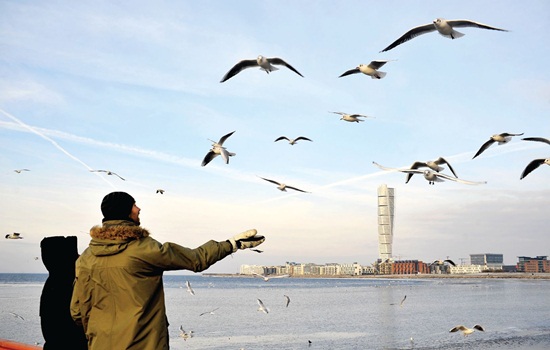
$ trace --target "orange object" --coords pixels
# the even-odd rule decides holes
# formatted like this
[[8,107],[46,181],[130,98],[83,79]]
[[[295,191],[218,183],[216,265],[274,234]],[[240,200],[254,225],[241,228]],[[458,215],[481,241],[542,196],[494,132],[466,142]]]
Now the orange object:
[[42,350],[43,348],[39,346],[32,345],[21,343],[16,342],[3,339],[0,339],[0,350]]

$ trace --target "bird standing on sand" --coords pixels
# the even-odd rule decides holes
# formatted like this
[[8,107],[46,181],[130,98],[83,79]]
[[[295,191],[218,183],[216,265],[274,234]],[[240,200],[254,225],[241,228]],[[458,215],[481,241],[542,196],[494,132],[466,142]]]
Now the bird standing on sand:
[[213,159],[220,154],[226,164],[230,163],[229,162],[229,157],[237,155],[234,153],[228,152],[226,148],[222,144],[236,131],[233,131],[221,137],[218,142],[211,140],[212,144],[212,148],[210,150],[206,155],[202,161],[201,166],[205,166]]
[[264,179],[264,180],[272,183],[278,185],[277,188],[281,191],[287,192],[286,191],[286,189],[292,189],[300,192],[309,193],[309,192],[299,189],[295,187],[290,186],[283,183],[280,183],[274,180],[271,180],[266,178],[260,177],[260,178]]
[[454,30],[454,27],[477,27],[477,28],[507,32],[508,30],[498,28],[477,22],[465,19],[453,20],[446,20],[442,18],[437,18],[431,23],[412,28],[391,44],[380,52],[388,51],[403,43],[404,43],[420,35],[436,31],[443,36],[452,39],[457,39],[465,35]]
[[312,140],[306,137],[302,136],[300,136],[294,139],[291,139],[285,136],[281,136],[276,139],[275,139],[274,143],[275,142],[282,140],[288,140],[290,145],[294,145],[297,141],[301,140],[312,141]]
[[242,60],[234,66],[225,74],[220,83],[223,83],[243,70],[247,68],[258,67],[263,70],[268,74],[273,71],[278,70],[278,68],[272,65],[282,65],[286,67],[302,77],[304,76],[289,64],[280,58],[267,58],[261,55],[259,55],[256,59]]
[[476,158],[478,156],[494,143],[497,142],[498,144],[499,145],[508,143],[511,140],[512,136],[520,136],[524,134],[522,133],[518,134],[506,133],[502,133],[500,134],[496,134],[491,136],[489,140],[484,143],[477,152],[472,159]]
[[373,79],[381,79],[385,77],[387,73],[380,71],[377,70],[392,60],[374,60],[368,64],[360,64],[355,68],[347,71],[340,75],[339,78],[342,77],[353,74],[362,73],[369,76]]
[[484,331],[484,328],[480,325],[477,324],[472,327],[474,328],[469,328],[462,325],[459,325],[452,328],[449,332],[453,333],[458,331],[462,331],[463,335],[466,336],[467,336],[474,332],[475,330]]

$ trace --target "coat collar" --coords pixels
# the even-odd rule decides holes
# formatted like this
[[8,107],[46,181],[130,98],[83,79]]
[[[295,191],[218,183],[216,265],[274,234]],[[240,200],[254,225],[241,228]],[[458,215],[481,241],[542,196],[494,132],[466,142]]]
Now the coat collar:
[[143,238],[149,236],[149,231],[135,224],[134,222],[125,220],[110,220],[104,222],[102,226],[98,225],[91,228],[90,235],[93,239],[106,240],[133,240]]

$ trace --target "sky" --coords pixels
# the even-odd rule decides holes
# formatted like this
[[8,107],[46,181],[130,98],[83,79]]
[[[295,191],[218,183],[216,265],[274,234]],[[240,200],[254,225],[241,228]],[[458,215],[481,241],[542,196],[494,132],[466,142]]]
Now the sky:
[[[240,265],[283,265],[287,262],[372,264],[378,257],[377,188],[384,184],[396,190],[393,251],[394,259],[446,260],[469,263],[469,254],[503,253],[505,264],[516,264],[518,256],[550,255],[550,237],[547,226],[550,203],[550,167],[543,165],[520,181],[520,175],[530,160],[550,157],[550,145],[520,139],[524,137],[550,137],[550,72],[547,28],[550,23],[550,3],[544,0],[524,1],[427,1],[158,1],[0,1],[0,227],[3,235],[18,231],[25,239],[0,241],[0,272],[47,272],[39,259],[41,239],[51,236],[77,236],[79,253],[89,245],[89,228],[101,223],[100,200],[112,190],[131,193],[141,210],[141,224],[159,242],[174,242],[193,249],[211,239],[222,241],[253,227],[266,238],[261,254],[242,250],[208,268],[207,273],[238,273]],[[458,28],[465,36],[451,41],[435,32],[421,35],[387,52],[379,52],[411,28],[439,19],[468,19],[508,30],[504,32],[472,28]],[[381,170],[373,162],[392,168],[406,168],[416,161],[433,160],[444,156],[461,179],[488,182],[479,186],[447,181],[431,185],[419,174],[405,184],[405,173]],[[283,66],[269,74],[256,68],[246,69],[222,84],[219,80],[241,59],[254,59],[259,55],[282,58],[302,74],[303,78]],[[223,146],[235,154],[226,165],[219,156],[202,168],[201,162],[214,141],[234,130]],[[375,60],[389,60],[380,70],[388,74],[378,81],[360,73],[338,78],[343,72]],[[504,145],[494,144],[473,160],[474,154],[492,134],[523,133]],[[344,122],[334,111],[372,116],[361,123]],[[282,191],[260,177],[276,180],[309,192]],[[282,135],[292,138],[304,135],[313,141],[273,142]],[[126,180],[94,171],[111,170]]]

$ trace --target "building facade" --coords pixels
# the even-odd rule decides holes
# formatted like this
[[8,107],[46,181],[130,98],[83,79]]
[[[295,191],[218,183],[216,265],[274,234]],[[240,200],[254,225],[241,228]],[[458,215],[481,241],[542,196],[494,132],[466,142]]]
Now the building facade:
[[533,273],[546,272],[550,272],[550,262],[547,258],[547,256],[538,256],[534,258],[530,257],[520,256],[518,258],[517,271],[520,272]]
[[389,188],[385,184],[378,187],[378,228],[379,250],[379,259],[383,261],[391,260],[392,256],[393,231],[394,223],[395,189]]
[[503,267],[503,254],[494,254],[487,253],[483,254],[470,254],[470,261],[471,265],[481,265],[485,271],[502,271]]

